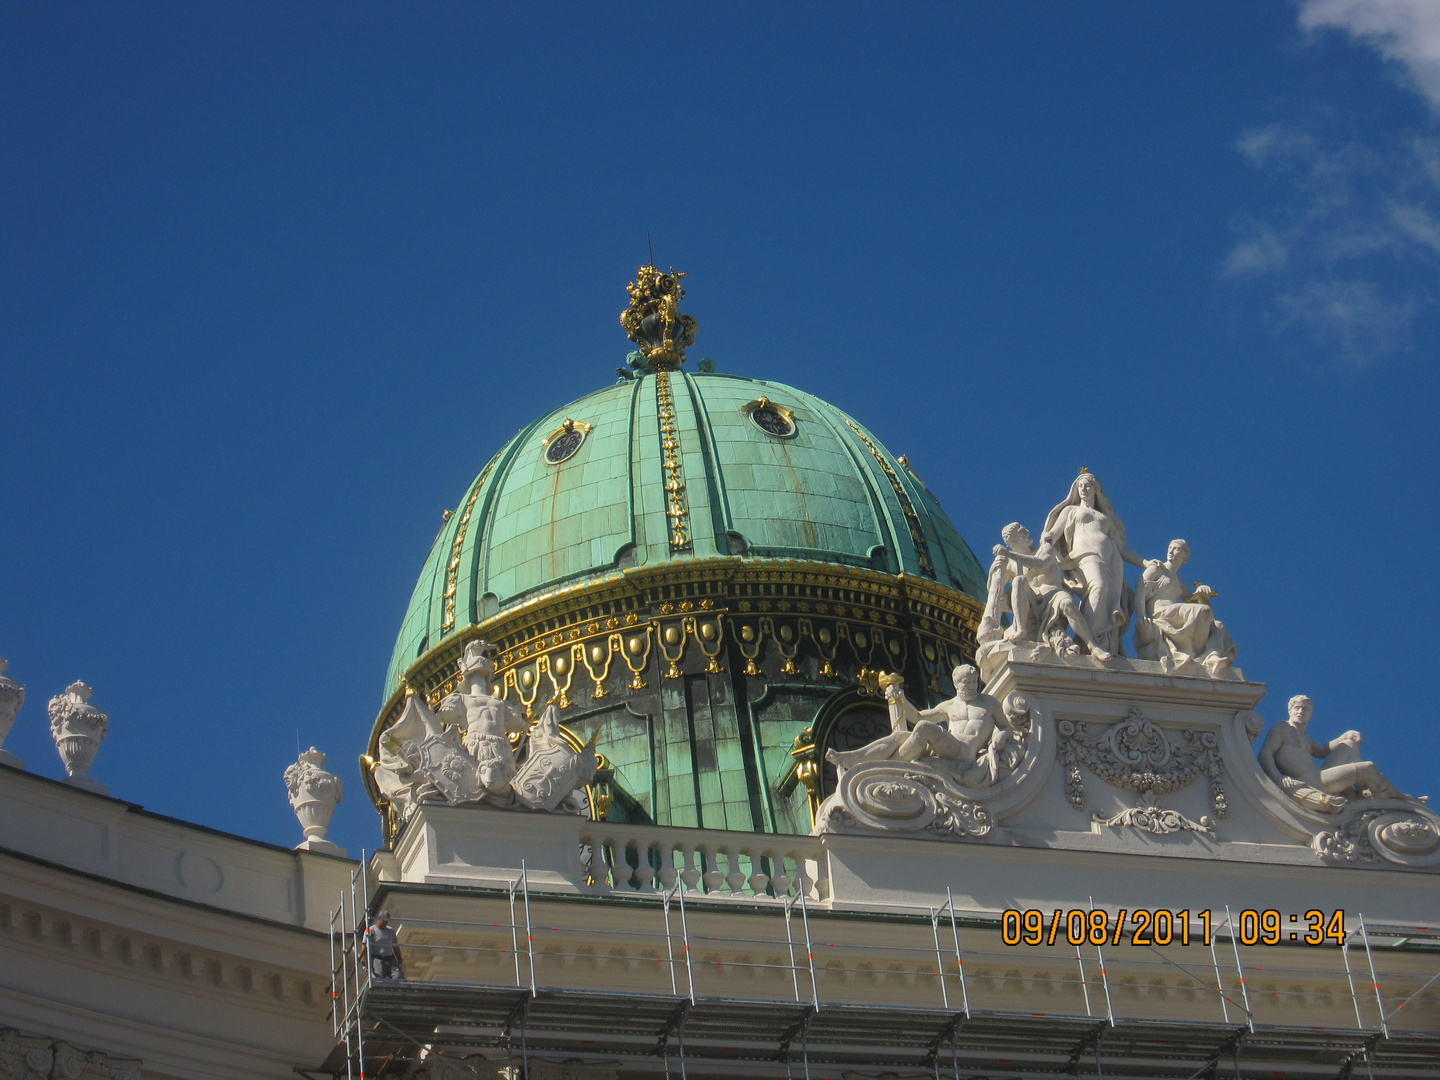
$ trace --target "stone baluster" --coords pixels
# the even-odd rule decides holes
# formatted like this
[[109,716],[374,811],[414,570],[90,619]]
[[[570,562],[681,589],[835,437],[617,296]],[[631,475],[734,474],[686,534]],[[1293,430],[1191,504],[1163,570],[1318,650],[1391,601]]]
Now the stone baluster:
[[790,870],[789,862],[790,856],[783,849],[772,855],[772,866],[777,871],[774,875],[771,882],[776,896],[782,898],[789,895],[790,890],[793,880]]
[[727,871],[725,881],[731,893],[737,895],[742,893],[747,877],[740,869],[740,857],[735,846],[731,846],[726,849]]
[[696,888],[701,878],[701,871],[699,867],[699,861],[703,854],[697,848],[695,843],[686,841],[680,845],[680,849],[683,853],[683,864],[684,868],[680,875],[682,881],[690,888]]
[[770,876],[764,873],[764,859],[770,859],[772,868],[774,864],[774,857],[770,848],[763,848],[757,855],[752,852],[751,865],[752,873],[748,880],[751,889],[756,897],[764,896],[771,880]]
[[108,715],[88,703],[94,689],[78,680],[69,686],[64,693],[50,699],[48,706],[52,736],[67,773],[66,782],[76,787],[102,795],[108,795],[110,789],[87,776],[99,746],[108,731]]
[[327,839],[328,825],[336,805],[343,799],[343,784],[339,778],[324,769],[326,754],[313,747],[300,755],[298,760],[286,769],[283,776],[291,805],[304,831],[305,839],[297,846],[297,850],[307,850],[342,856],[346,856],[346,851]]
[[5,676],[4,672],[8,669],[8,661],[0,657],[0,764],[24,770],[24,761],[3,749],[3,744],[24,701],[25,693],[24,686]]
[[711,893],[717,892],[725,875],[719,868],[718,862],[720,851],[719,846],[708,844],[700,848],[701,865],[707,868],[703,874],[703,879],[706,892]]

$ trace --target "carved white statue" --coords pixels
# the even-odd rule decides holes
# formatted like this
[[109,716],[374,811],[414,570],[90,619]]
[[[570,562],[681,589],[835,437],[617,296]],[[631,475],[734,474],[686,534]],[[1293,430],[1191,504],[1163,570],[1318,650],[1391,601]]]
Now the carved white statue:
[[[1065,571],[1078,568],[1077,561],[1062,562],[1048,540],[1036,551],[1029,531],[1017,521],[1002,529],[1003,545],[995,545],[988,584],[987,604],[977,639],[982,642],[1004,639],[1007,643],[1034,642],[1047,645],[1060,656],[1079,655],[1080,649],[1066,633],[1067,626],[1098,660],[1109,660],[1112,654],[1097,645],[1075,598],[1066,586]],[[1009,627],[1001,631],[1001,615],[1008,609],[1013,619]]]
[[1065,578],[1081,595],[1081,614],[1089,627],[1091,640],[1107,654],[1119,655],[1132,610],[1132,593],[1124,578],[1124,563],[1144,567],[1144,560],[1127,545],[1124,523],[1115,513],[1098,480],[1084,469],[1074,481],[1065,500],[1050,511],[1042,533],[1042,546],[1051,546],[1062,565],[1075,567]]
[[25,694],[25,687],[4,674],[9,665],[6,659],[0,657],[0,764],[7,765],[13,768],[24,769],[24,761],[3,749],[3,744],[12,727],[19,709],[23,705]]
[[1136,605],[1135,647],[1138,658],[1159,661],[1168,667],[1180,668],[1198,661],[1212,677],[1237,659],[1236,646],[1221,622],[1215,617],[1209,601],[1217,594],[1211,588],[1197,582],[1193,592],[1185,587],[1179,576],[1180,568],[1189,560],[1190,550],[1186,540],[1176,538],[1168,545],[1166,561],[1148,560],[1137,590]]
[[[432,711],[422,694],[409,693],[401,717],[379,737],[380,757],[373,770],[376,783],[402,821],[421,803],[441,801],[453,804],[482,803],[498,808],[583,813],[589,810],[584,788],[593,779],[599,760],[592,743],[577,751],[562,732],[556,705],[548,705],[532,730],[520,709],[492,693],[493,667],[485,641],[469,642],[459,662],[459,687],[441,701],[438,711]],[[528,733],[522,765],[510,738]]]
[[287,767],[283,775],[290,803],[302,827],[305,838],[296,849],[318,851],[345,856],[345,850],[327,839],[328,825],[337,804],[343,801],[343,784],[339,777],[325,770],[326,754],[313,747],[300,754],[296,762]]
[[100,744],[108,732],[108,716],[98,708],[88,704],[94,689],[77,680],[67,688],[64,694],[51,698],[48,704],[52,735],[67,772],[67,783],[100,794],[108,794],[108,788],[88,777],[88,773]]
[[1293,798],[1307,808],[1327,813],[1340,813],[1351,799],[1409,799],[1383,776],[1373,762],[1363,760],[1359,751],[1361,736],[1358,731],[1348,731],[1326,744],[1315,743],[1306,732],[1314,704],[1306,695],[1296,695],[1287,703],[1288,719],[1272,727],[1259,752],[1259,763],[1264,772]]
[[895,679],[884,689],[891,716],[891,733],[853,751],[826,750],[826,759],[843,772],[862,763],[896,759],[912,763],[923,757],[939,759],[967,783],[982,781],[978,775],[973,782],[968,777],[977,770],[980,755],[988,749],[996,732],[1011,728],[999,700],[980,692],[978,671],[971,664],[957,666],[952,674],[957,694],[933,708],[920,711],[906,699],[901,681]]
[[456,727],[465,732],[463,745],[477,763],[481,784],[485,791],[493,795],[506,794],[516,771],[515,759],[509,735],[526,733],[527,727],[524,714],[514,705],[492,694],[493,663],[489,655],[491,647],[481,639],[467,644],[459,664],[460,677],[458,689],[441,700],[437,714],[442,723]]
[[594,738],[578,753],[572,748],[561,730],[558,711],[553,704],[548,706],[531,732],[526,759],[509,785],[517,798],[527,809],[583,813],[589,812],[586,785],[593,779],[599,763]]
[[919,711],[906,699],[899,676],[882,676],[891,717],[892,733],[852,752],[827,751],[826,759],[837,767],[837,788],[818,809],[814,833],[859,832],[927,833],[949,838],[979,839],[991,834],[990,812],[977,798],[1018,768],[1030,726],[1030,705],[1020,694],[1010,694],[1003,706],[994,697],[980,692],[977,669],[966,663],[953,672],[957,695],[932,709]]

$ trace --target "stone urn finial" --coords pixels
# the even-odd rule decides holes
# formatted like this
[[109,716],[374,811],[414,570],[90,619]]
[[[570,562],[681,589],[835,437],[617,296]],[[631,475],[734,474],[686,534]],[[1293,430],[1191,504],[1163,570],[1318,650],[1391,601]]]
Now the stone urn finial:
[[343,785],[339,777],[325,770],[326,754],[313,747],[299,755],[298,761],[287,767],[283,775],[291,806],[304,830],[305,839],[296,848],[300,850],[307,850],[345,856],[345,850],[327,839],[328,825],[335,807],[343,798]]
[[[0,747],[2,746],[12,727],[19,709],[23,705],[25,694],[25,687],[4,675],[9,665],[7,660],[0,656]],[[5,765],[19,769],[25,768],[23,760],[0,748],[0,765]]]
[[94,690],[83,682],[77,681],[68,686],[64,694],[51,698],[48,705],[52,734],[59,754],[68,774],[66,782],[88,791],[108,796],[110,789],[88,777],[88,773],[97,751],[108,730],[108,715],[88,703]]

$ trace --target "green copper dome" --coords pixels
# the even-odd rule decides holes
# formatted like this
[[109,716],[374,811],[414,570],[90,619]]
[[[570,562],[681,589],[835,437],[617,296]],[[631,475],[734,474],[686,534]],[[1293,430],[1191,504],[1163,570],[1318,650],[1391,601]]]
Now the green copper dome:
[[552,591],[635,568],[730,556],[805,560],[925,578],[980,600],[984,596],[983,573],[974,555],[925,486],[860,423],[816,397],[782,384],[719,374],[653,373],[594,392],[534,421],[497,453],[467,490],[434,542],[408,608],[388,672],[384,695],[392,696],[408,668],[443,641],[500,613]]

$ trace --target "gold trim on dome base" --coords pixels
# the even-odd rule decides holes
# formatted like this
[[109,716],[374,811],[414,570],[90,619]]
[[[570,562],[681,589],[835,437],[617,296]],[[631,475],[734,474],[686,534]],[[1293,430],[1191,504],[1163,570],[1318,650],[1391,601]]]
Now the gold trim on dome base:
[[[721,556],[621,570],[530,598],[447,637],[415,661],[376,718],[367,749],[376,758],[379,733],[399,718],[406,692],[412,688],[435,705],[459,683],[456,663],[468,642],[479,637],[496,645],[495,693],[519,704],[532,719],[550,700],[563,709],[576,700],[602,700],[618,692],[645,690],[653,653],[658,655],[660,678],[677,677],[690,656],[699,671],[722,672],[726,637],[736,645],[746,675],[760,675],[756,661],[767,646],[784,661],[780,678],[801,674],[794,663],[802,648],[819,661],[818,675],[841,685],[863,671],[900,670],[913,660],[934,694],[956,664],[973,658],[981,603],[934,580],[815,561]],[[371,799],[379,808],[383,802],[368,770],[362,770]]]

